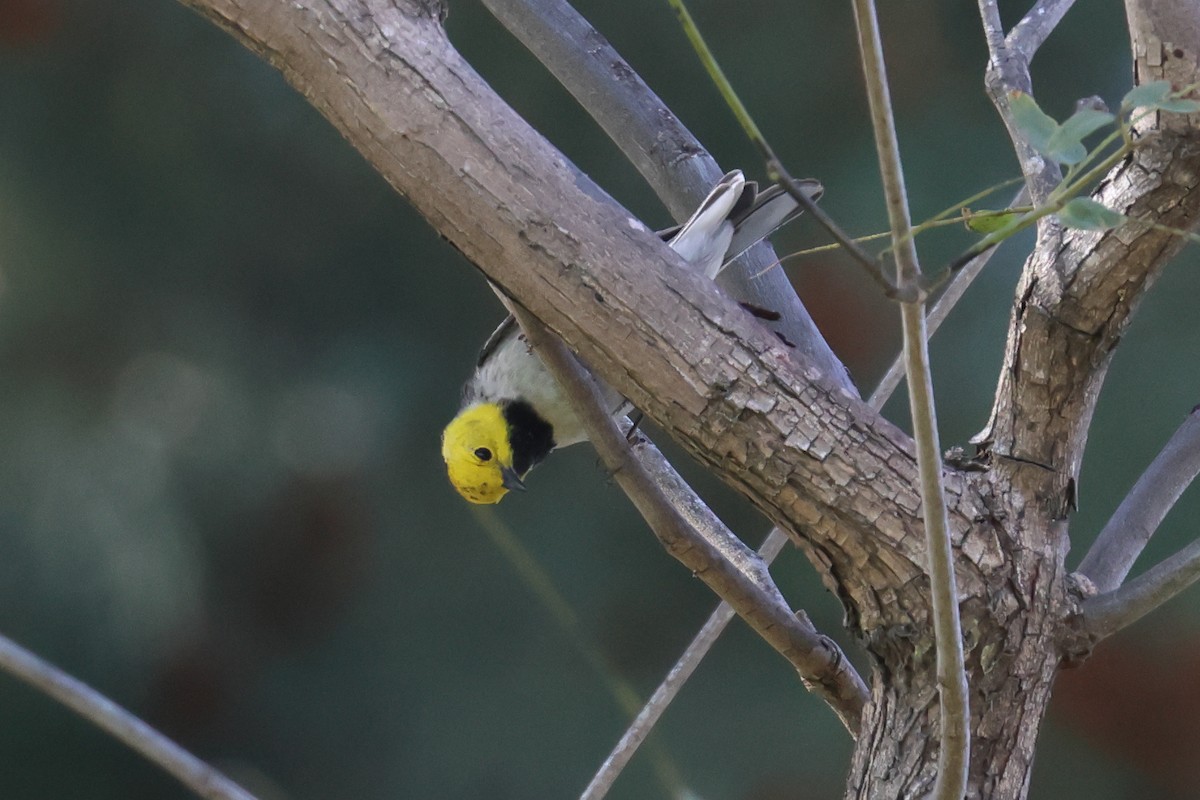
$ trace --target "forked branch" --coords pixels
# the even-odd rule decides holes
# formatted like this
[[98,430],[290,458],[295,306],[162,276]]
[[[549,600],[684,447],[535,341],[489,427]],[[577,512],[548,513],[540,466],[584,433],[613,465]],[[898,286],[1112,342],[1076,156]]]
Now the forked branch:
[[1157,608],[1200,579],[1200,537],[1186,547],[1149,570],[1144,574],[1111,592],[1088,599],[1083,603],[1084,627],[1097,641],[1126,627]]
[[1031,145],[1014,121],[1010,105],[1010,92],[1017,91],[1032,94],[1031,63],[1038,49],[1072,5],[1075,0],[1039,0],[1025,17],[1005,36],[999,15],[998,0],[978,0],[985,38],[989,52],[989,60],[985,81],[990,96],[1008,131],[1034,203],[1039,205],[1061,181],[1061,172],[1057,164],[1041,156]]

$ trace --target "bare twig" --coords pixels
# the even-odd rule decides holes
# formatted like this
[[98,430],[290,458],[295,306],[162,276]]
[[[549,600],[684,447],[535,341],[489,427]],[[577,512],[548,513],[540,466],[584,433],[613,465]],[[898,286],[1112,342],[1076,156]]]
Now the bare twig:
[[[693,135],[604,38],[564,0],[482,0],[490,12],[539,59],[607,133],[648,182],[676,220],[686,219],[722,175],[723,171]],[[768,324],[844,388],[855,391],[845,368],[826,343],[786,277],[767,268],[779,261],[769,243],[757,244],[718,276],[718,283],[735,298],[781,313],[781,319]]]
[[[942,465],[928,357],[924,303],[904,302],[901,306],[913,433],[916,446],[929,564],[931,602],[936,644],[941,736],[936,783],[931,797],[935,800],[961,800],[966,790],[970,752],[968,693],[956,583],[942,477]],[[920,275],[886,75],[886,64],[873,0],[855,0],[853,5],[877,151],[897,263],[897,284],[902,288],[915,286]]]
[[212,800],[254,800],[253,796],[221,773],[182,748],[163,734],[87,685],[53,666],[6,637],[0,636],[0,667],[31,686],[61,703],[168,772],[198,796]]
[[[723,600],[713,612],[634,719],[581,796],[579,800],[601,800],[608,792],[617,778],[657,724],[660,718],[733,617],[735,611]],[[773,528],[758,550],[759,555],[768,565],[781,552],[789,537],[780,528]]]
[[[734,608],[752,628],[797,668],[810,687],[829,704],[852,734],[857,731],[861,712],[868,695],[866,686],[835,643],[798,619],[776,591],[769,591],[750,575],[756,572],[770,580],[755,554],[729,533],[727,547],[744,549],[740,564],[726,556],[724,549],[698,533],[688,517],[711,512],[697,497],[674,504],[660,487],[670,482],[665,459],[649,443],[638,445],[636,454],[601,403],[597,385],[563,344],[524,309],[510,302],[511,309],[534,348],[568,395],[601,459],[667,550]],[[675,475],[671,492],[685,491],[687,485]],[[747,564],[758,561],[758,566],[748,574]],[[659,473],[652,478],[651,468]]]
[[[535,557],[490,506],[472,505],[470,510],[481,528],[555,622],[560,630],[596,674],[623,712],[631,716],[638,714],[641,701],[635,688],[623,678],[619,669],[582,629],[578,616]],[[652,742],[648,747],[655,773],[666,796],[677,797],[688,791],[680,771],[664,747],[654,747]]]
[[795,198],[830,234],[884,291],[888,297],[896,297],[897,287],[883,270],[880,260],[864,250],[809,198],[796,190],[792,178],[774,152],[724,74],[682,0],[668,0],[668,4],[675,12],[688,38],[710,77],[748,137],[757,146],[765,161],[769,177]]
[[1098,536],[1077,570],[1087,576],[1102,593],[1111,592],[1120,586],[1152,535],[1183,492],[1200,472],[1200,407],[1196,407],[1189,415],[1138,480]]
[[1084,628],[1097,639],[1101,639],[1126,627],[1166,602],[1200,578],[1200,538],[1135,579],[1113,591],[1090,598],[1083,603]]
[[[998,248],[993,247],[967,261],[963,267],[954,273],[954,277],[935,303],[927,318],[927,336],[932,337],[994,255]],[[881,379],[867,403],[879,411],[897,387],[906,374],[905,354],[901,352]],[[1022,188],[1010,203],[1010,207],[1021,205],[1028,197],[1028,189]]]

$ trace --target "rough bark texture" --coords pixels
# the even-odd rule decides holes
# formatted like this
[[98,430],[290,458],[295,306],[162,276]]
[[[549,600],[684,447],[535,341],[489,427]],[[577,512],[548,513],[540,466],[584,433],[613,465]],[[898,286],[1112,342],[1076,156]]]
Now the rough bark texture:
[[[917,798],[933,784],[937,748],[936,688],[914,458],[908,438],[759,325],[750,315],[686,268],[670,250],[587,179],[501,102],[447,42],[438,3],[375,0],[186,0],[274,64],[453,245],[578,352],[591,368],[799,540],[875,659],[871,695],[854,758],[847,797]],[[1087,428],[1112,351],[1143,293],[1181,241],[1140,225],[1103,233],[1064,232],[1047,225],[1019,284],[993,416],[983,436],[983,472],[946,472],[972,698],[971,797],[1020,798],[1026,794],[1035,738],[1077,603],[1065,571],[1066,525]],[[1200,149],[1193,124],[1177,118],[1111,175],[1098,197],[1114,208],[1190,229],[1199,205]],[[1156,50],[1135,32],[1140,64],[1189,60],[1195,74],[1196,42]]]

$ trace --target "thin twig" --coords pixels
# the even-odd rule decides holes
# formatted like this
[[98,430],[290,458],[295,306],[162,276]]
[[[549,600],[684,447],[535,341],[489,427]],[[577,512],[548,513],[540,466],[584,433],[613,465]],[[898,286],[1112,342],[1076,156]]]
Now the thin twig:
[[884,271],[879,259],[872,256],[864,250],[826,214],[793,186],[793,180],[777,157],[723,72],[711,50],[708,46],[682,0],[667,0],[668,4],[675,12],[686,35],[709,75],[746,134],[760,151],[764,159],[769,177],[795,198],[832,236],[885,292],[890,298],[896,295],[897,288]]
[[[490,506],[472,505],[470,510],[481,528],[554,621],[560,630],[596,674],[624,713],[631,716],[638,714],[641,701],[635,688],[623,678],[619,669],[582,629],[578,616],[535,557]],[[672,797],[682,797],[688,789],[679,769],[664,746],[653,747],[653,742],[648,746],[654,771],[666,795]]]
[[[954,276],[944,292],[940,295],[927,317],[927,336],[932,337],[964,295],[969,287],[996,253],[997,248],[990,248],[967,262]],[[880,410],[905,376],[906,370],[905,354],[901,352],[881,379],[867,402],[876,410]],[[1022,205],[1028,199],[1028,190],[1023,187],[1012,200],[1009,207]]]
[[980,14],[986,42],[991,53],[995,53],[999,49],[1005,45],[1005,36],[1001,18],[998,7],[998,0],[979,0]]
[[[866,685],[834,642],[798,620],[777,591],[768,591],[746,572],[746,563],[736,564],[714,543],[698,533],[680,508],[688,508],[700,514],[705,505],[697,498],[675,505],[662,490],[642,459],[649,459],[654,470],[669,470],[667,462],[650,443],[639,444],[635,453],[602,404],[596,383],[560,341],[524,309],[510,302],[510,307],[536,351],[563,388],[603,462],[667,550],[731,605],[750,626],[799,670],[812,689],[828,703],[849,730],[856,732],[868,694]],[[746,562],[758,562],[760,574],[770,577],[753,552],[744,546]],[[687,484],[676,476],[674,491]],[[664,481],[664,472],[658,472],[657,481]],[[731,543],[741,544],[730,534]]]
[[[901,303],[910,402],[928,552],[932,612],[936,646],[941,738],[933,800],[962,800],[966,790],[970,752],[968,692],[952,552],[942,476],[942,468],[926,336],[924,303]],[[873,0],[854,0],[855,18],[880,169],[894,242],[898,284],[903,288],[915,285],[920,276],[893,117],[878,23]]]
[[1098,640],[1117,632],[1168,601],[1200,578],[1200,539],[1196,539],[1184,548],[1133,580],[1113,591],[1090,598],[1083,603],[1084,627]]
[[[722,600],[631,723],[581,796],[579,800],[600,800],[605,797],[617,778],[652,731],[667,708],[704,658],[734,615],[734,610]],[[780,528],[773,528],[757,551],[768,565],[781,552],[789,537]]]
[[1120,586],[1140,554],[1166,515],[1200,471],[1200,407],[1196,407],[1189,415],[1138,480],[1102,530],[1078,567],[1078,571],[1088,577],[1102,593],[1110,592]]
[[199,796],[211,800],[254,800],[254,796],[215,769],[182,748],[163,734],[87,685],[38,657],[6,637],[0,636],[0,668],[6,671],[67,707],[162,768]]

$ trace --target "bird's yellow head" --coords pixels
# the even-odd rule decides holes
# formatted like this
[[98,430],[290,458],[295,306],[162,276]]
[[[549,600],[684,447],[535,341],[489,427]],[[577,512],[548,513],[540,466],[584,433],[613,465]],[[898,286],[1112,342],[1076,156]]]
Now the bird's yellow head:
[[467,407],[450,422],[443,433],[442,451],[451,483],[466,500],[478,504],[493,504],[499,502],[510,489],[525,489],[520,477],[513,467],[513,453],[509,435],[509,426],[500,407],[493,403],[482,403]]

